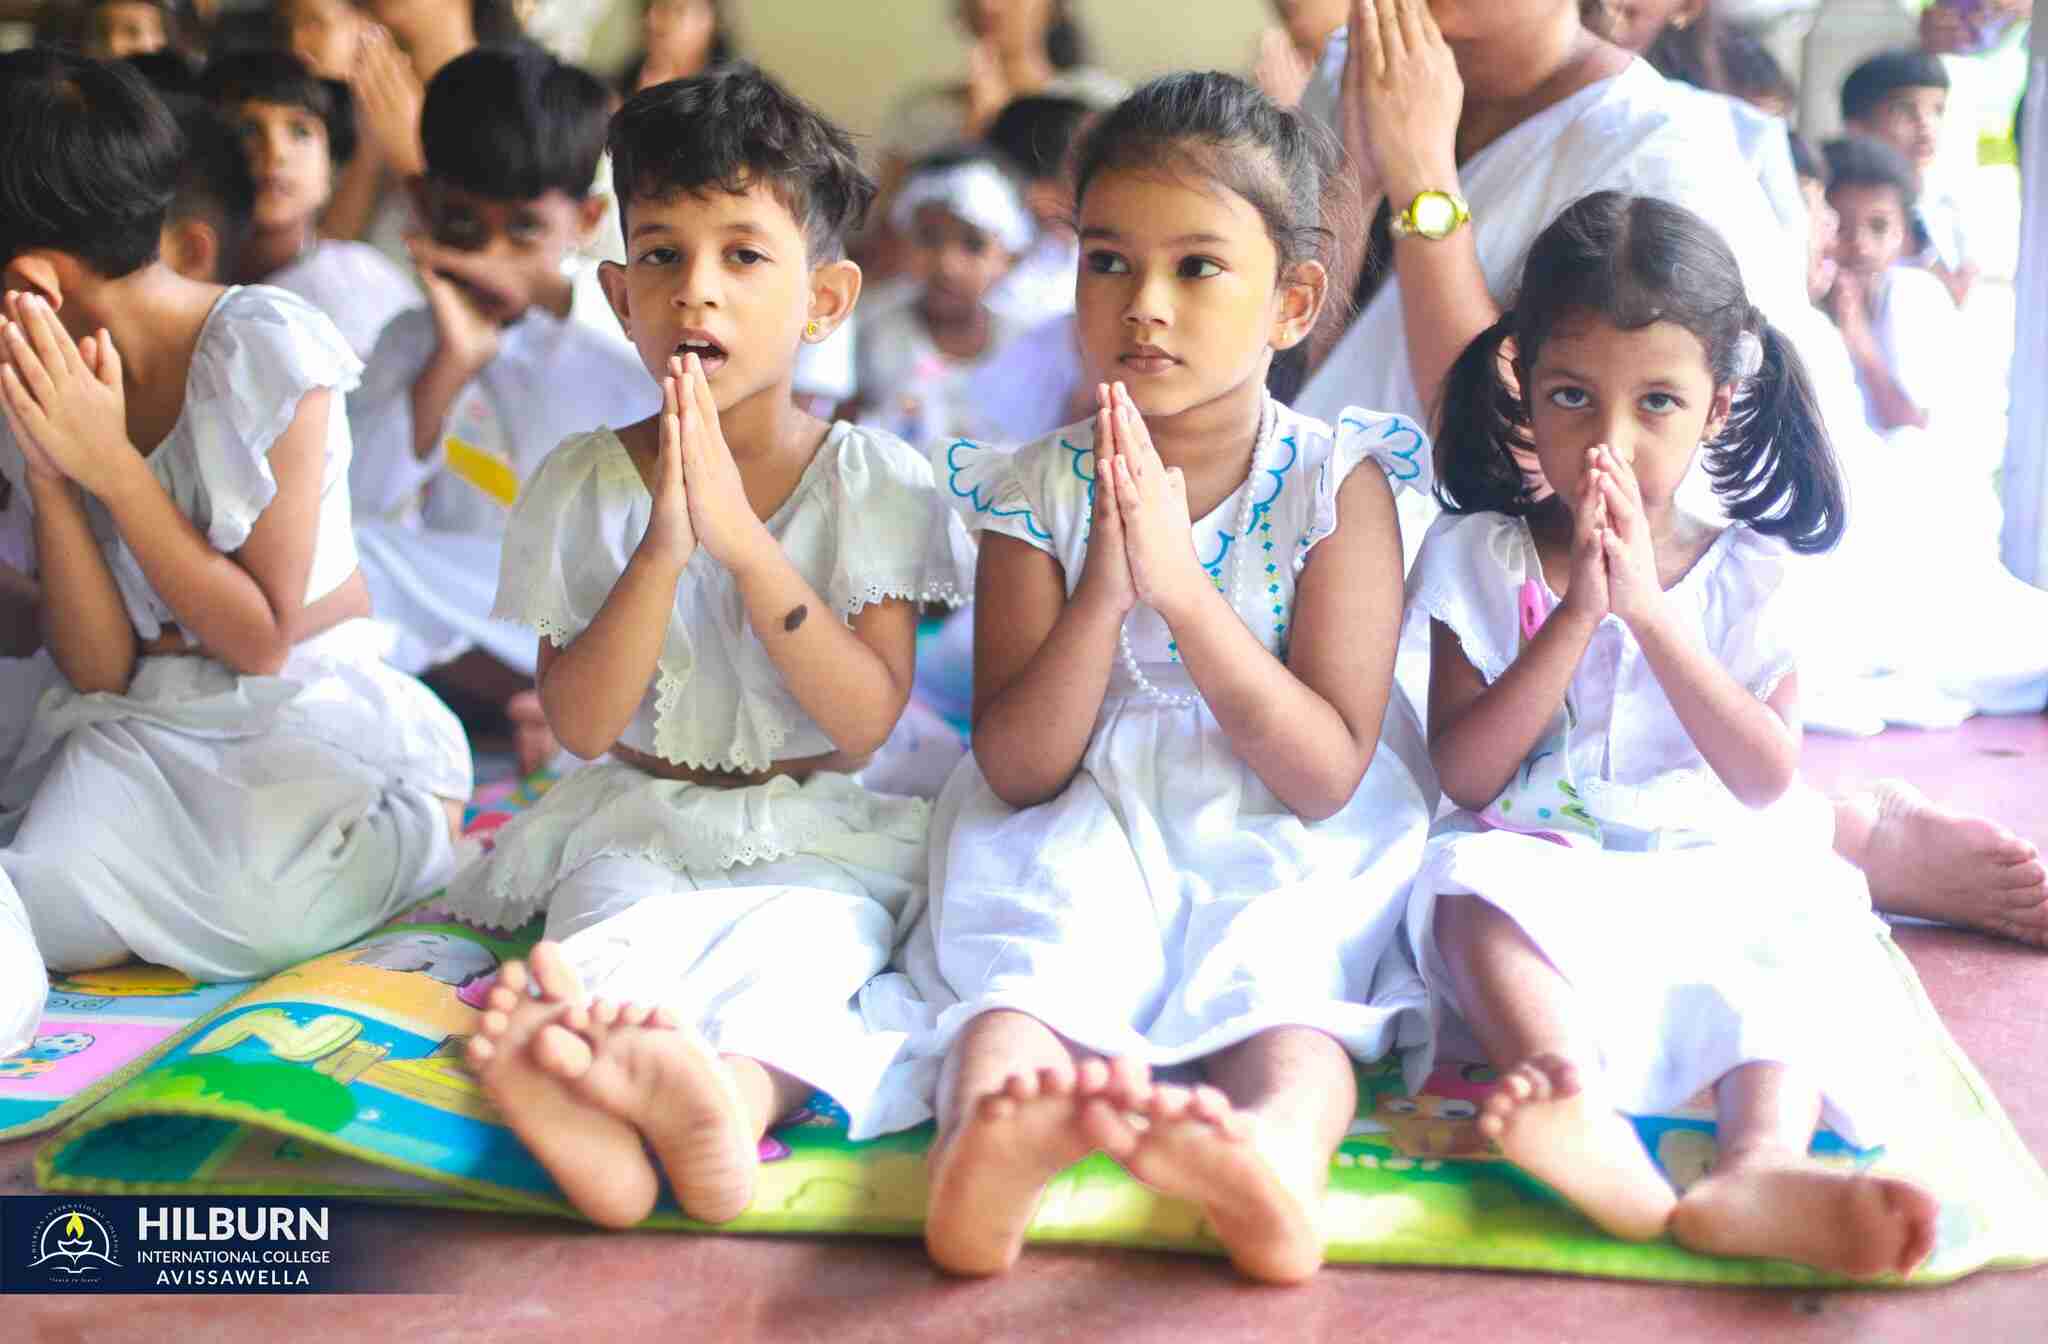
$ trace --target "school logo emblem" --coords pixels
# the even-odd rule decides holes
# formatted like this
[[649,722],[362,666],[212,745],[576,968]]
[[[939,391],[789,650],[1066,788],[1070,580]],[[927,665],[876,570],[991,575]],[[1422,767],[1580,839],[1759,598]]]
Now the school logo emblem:
[[33,1239],[34,1255],[27,1267],[48,1273],[52,1282],[96,1282],[103,1270],[121,1268],[116,1240],[104,1220],[88,1205],[65,1205],[50,1211],[38,1227]]

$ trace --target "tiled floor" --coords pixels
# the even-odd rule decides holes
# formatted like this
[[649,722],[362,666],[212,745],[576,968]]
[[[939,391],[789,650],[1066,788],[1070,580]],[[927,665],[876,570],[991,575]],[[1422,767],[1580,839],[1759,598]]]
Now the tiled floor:
[[[1278,1291],[1238,1283],[1221,1263],[1184,1257],[1090,1250],[1032,1251],[1021,1269],[1001,1282],[955,1283],[932,1272],[914,1245],[647,1235],[603,1236],[556,1224],[450,1213],[389,1210],[376,1214],[398,1255],[415,1262],[445,1296],[342,1299],[13,1299],[0,1304],[0,1340],[87,1341],[452,1338],[591,1339],[976,1341],[1022,1339],[1147,1341],[1300,1340],[1667,1341],[1770,1339],[1774,1342],[1939,1340],[1949,1344],[2031,1344],[2048,1339],[2048,1270],[1983,1275],[1950,1287],[1906,1293],[1709,1290],[1480,1273],[1330,1269],[1305,1288]],[[1938,1009],[2003,1101],[2032,1151],[2048,1158],[2048,956],[1948,930],[1909,927],[1898,933]],[[1953,734],[1894,734],[1869,742],[1811,741],[1808,774],[1824,786],[1898,773],[1957,805],[1991,813],[2048,847],[2048,718],[1976,722]],[[0,1194],[29,1190],[32,1142],[0,1147]]]

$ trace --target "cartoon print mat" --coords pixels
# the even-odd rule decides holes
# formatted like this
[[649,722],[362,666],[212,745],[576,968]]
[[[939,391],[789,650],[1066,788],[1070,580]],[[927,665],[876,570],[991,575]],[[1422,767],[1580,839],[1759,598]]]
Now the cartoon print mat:
[[[451,923],[396,923],[346,948],[273,978],[210,1019],[38,1152],[41,1184],[56,1191],[371,1196],[521,1214],[573,1215],[459,1062],[483,991],[504,958],[520,954],[537,933],[501,940]],[[1491,1155],[1474,1122],[1491,1077],[1476,1066],[1441,1070],[1418,1097],[1405,1096],[1391,1062],[1362,1073],[1360,1114],[1334,1162],[1326,1224],[1330,1260],[1497,1268],[1702,1283],[1813,1284],[1822,1277],[1792,1265],[1698,1257],[1667,1243],[1633,1245],[1607,1239],[1542,1186]],[[2048,1260],[2048,1181],[1927,1003],[1905,959],[1884,938],[1914,1030],[1898,1043],[1914,1113],[1897,1117],[1898,1141],[1885,1151],[1857,1151],[1824,1134],[1815,1149],[1828,1162],[1911,1175],[1944,1195],[1937,1250],[1914,1284]],[[916,1237],[922,1225],[928,1128],[856,1146],[845,1138],[843,1116],[822,1096],[765,1141],[756,1204],[725,1232]],[[1106,1158],[1094,1156],[1057,1179],[1033,1224],[1032,1239],[1217,1253],[1196,1209],[1148,1193]],[[1677,1182],[1695,1179],[1714,1155],[1710,1108],[1638,1120],[1645,1143]],[[652,1226],[697,1228],[667,1206]]]
[[[186,1036],[196,1024],[256,986],[255,980],[204,985],[170,969],[136,963],[97,971],[51,975],[51,993],[36,1038],[28,1049],[0,1060],[0,1142],[28,1137],[58,1127],[125,1083]],[[465,819],[466,834],[484,836],[543,795],[554,780],[543,774],[484,787],[471,801]]]

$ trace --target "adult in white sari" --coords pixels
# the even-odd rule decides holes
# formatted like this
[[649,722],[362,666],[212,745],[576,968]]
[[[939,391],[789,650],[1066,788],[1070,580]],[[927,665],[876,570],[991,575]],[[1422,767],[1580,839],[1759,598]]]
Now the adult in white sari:
[[[1468,202],[1472,221],[1438,242],[1416,235],[1393,242],[1383,220],[1373,227],[1373,258],[1349,257],[1335,280],[1367,276],[1354,321],[1316,341],[1314,370],[1292,400],[1306,414],[1327,415],[1347,403],[1371,404],[1428,421],[1435,392],[1456,356],[1499,316],[1531,241],[1566,205],[1591,192],[1608,189],[1655,196],[1686,206],[1720,229],[1743,265],[1747,292],[1806,357],[1858,499],[1860,466],[1876,441],[1861,427],[1860,400],[1839,337],[1806,298],[1803,253],[1791,247],[1725,115],[1702,115],[1704,101],[1682,95],[1646,64],[1585,28],[1577,0],[1353,0],[1350,26],[1334,37],[1302,108],[1338,131],[1360,176],[1364,199],[1404,209],[1423,192],[1449,192]],[[1991,822],[1943,812],[1900,783],[1835,803],[1835,848],[1864,870],[1880,910],[1960,923],[2048,947],[2048,877],[2034,848]],[[1413,550],[1428,523],[1407,505],[1402,526]],[[1875,547],[1853,546],[1859,563]]]

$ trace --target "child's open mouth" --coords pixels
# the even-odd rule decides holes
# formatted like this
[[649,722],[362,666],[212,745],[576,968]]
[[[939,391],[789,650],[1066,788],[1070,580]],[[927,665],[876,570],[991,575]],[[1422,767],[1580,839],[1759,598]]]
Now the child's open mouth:
[[727,361],[727,352],[719,343],[706,336],[687,332],[674,348],[676,358],[684,359],[693,354],[698,357],[707,376],[714,374]]

